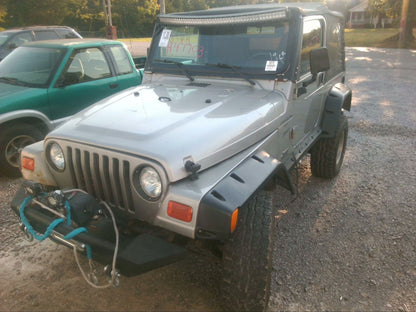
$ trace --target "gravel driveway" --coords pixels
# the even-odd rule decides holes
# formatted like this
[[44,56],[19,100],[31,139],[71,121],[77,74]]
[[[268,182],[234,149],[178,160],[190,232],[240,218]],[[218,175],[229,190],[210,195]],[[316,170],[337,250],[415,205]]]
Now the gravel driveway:
[[[347,114],[350,126],[349,140],[343,168],[337,178],[329,181],[311,176],[308,159],[304,160],[296,170],[299,194],[294,197],[284,190],[277,190],[280,200],[277,217],[274,270],[270,310],[311,310],[416,311],[416,168],[416,51],[383,49],[349,48],[347,52],[347,82],[353,90],[353,110]],[[117,311],[129,310],[210,311],[221,311],[216,280],[218,272],[209,260],[191,255],[181,262],[132,278],[122,278],[120,287],[103,290],[92,289],[83,281],[73,258],[72,251],[48,241],[40,243],[24,241],[18,229],[17,222],[9,207],[13,195],[21,182],[0,177],[0,310],[14,311],[25,310],[37,311],[84,310]]]

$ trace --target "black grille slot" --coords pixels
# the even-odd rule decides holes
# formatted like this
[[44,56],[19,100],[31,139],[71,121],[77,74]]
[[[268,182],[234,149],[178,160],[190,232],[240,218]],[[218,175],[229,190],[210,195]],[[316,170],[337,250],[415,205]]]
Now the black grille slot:
[[84,190],[91,194],[100,200],[104,200],[120,209],[134,212],[134,204],[132,190],[132,186],[130,182],[130,163],[125,160],[120,160],[116,158],[112,158],[85,150],[81,150],[77,148],[73,149],[69,147],[67,148],[68,160],[68,165],[74,186]]

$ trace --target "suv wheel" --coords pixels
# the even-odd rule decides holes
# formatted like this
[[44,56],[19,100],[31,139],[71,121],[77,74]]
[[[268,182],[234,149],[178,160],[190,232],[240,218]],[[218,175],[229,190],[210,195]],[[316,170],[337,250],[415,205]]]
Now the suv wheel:
[[22,124],[16,124],[1,128],[0,147],[0,171],[2,175],[13,177],[19,176],[20,174],[19,166],[20,162],[20,154],[22,149],[26,146],[42,139],[43,137],[42,133],[36,128],[30,125],[21,123]]
[[224,302],[228,309],[238,311],[264,311],[267,307],[270,294],[270,285],[272,265],[273,247],[273,232],[275,221],[275,208],[273,200],[273,193],[268,191],[261,191],[240,209],[237,228],[230,239],[226,241],[223,250],[223,276],[221,292],[224,298]]
[[342,165],[347,143],[348,129],[348,122],[345,115],[341,114],[335,136],[332,138],[322,138],[316,142],[311,151],[311,171],[314,176],[326,178],[333,178],[338,174]]

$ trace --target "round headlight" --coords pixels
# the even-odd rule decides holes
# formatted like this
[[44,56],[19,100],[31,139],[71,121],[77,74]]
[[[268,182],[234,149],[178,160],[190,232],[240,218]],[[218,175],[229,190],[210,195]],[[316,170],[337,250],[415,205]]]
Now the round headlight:
[[159,198],[161,194],[162,190],[162,186],[161,179],[158,173],[154,168],[148,166],[143,168],[140,172],[139,179],[140,186],[145,195],[147,195],[151,200],[155,200]]
[[56,170],[61,171],[65,170],[65,160],[63,151],[60,146],[56,143],[52,143],[49,147],[49,157],[50,161]]

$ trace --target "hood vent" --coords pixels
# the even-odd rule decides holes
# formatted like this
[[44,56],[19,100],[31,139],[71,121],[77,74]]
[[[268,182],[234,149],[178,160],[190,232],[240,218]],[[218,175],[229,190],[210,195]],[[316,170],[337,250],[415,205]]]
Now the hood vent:
[[202,87],[206,87],[210,85],[209,83],[198,83],[192,82],[186,85],[189,86]]

